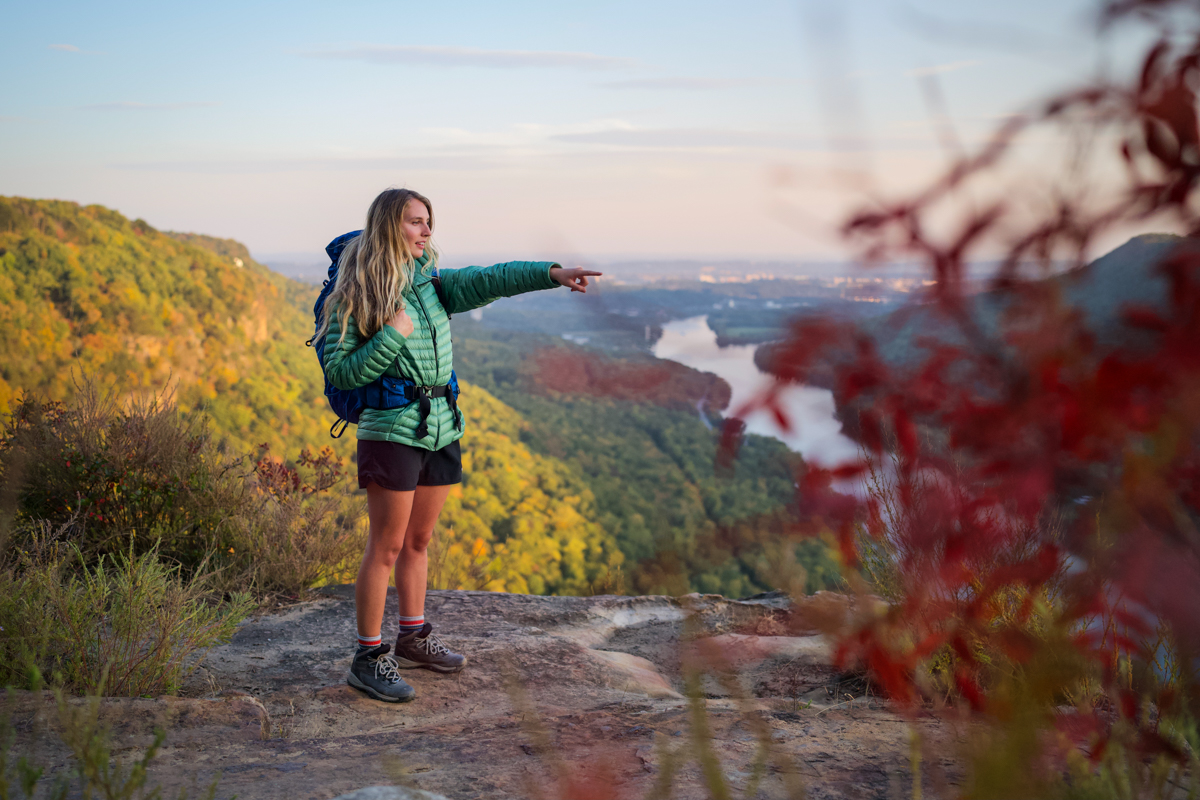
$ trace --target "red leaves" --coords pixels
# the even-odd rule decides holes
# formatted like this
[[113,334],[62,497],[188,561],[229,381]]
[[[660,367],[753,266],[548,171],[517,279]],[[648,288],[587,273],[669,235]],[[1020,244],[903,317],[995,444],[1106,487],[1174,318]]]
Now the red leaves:
[[[942,690],[998,721],[1025,702],[1097,760],[1104,756],[1111,734],[1105,712],[1049,712],[1086,679],[1137,729],[1136,746],[1142,754],[1179,755],[1159,733],[1143,726],[1152,644],[1161,624],[1183,654],[1200,653],[1200,283],[1200,134],[1195,87],[1200,87],[1200,38],[1176,35],[1181,17],[1197,10],[1169,0],[1115,0],[1105,12],[1109,22],[1144,12],[1172,33],[1147,49],[1140,76],[1128,85],[1086,84],[1050,100],[1036,119],[1012,119],[977,153],[960,159],[918,194],[856,213],[842,227],[869,263],[922,262],[937,306],[916,305],[869,337],[826,320],[794,324],[787,341],[773,348],[773,369],[782,381],[819,379],[833,388],[845,426],[871,456],[875,497],[833,493],[834,482],[862,478],[863,464],[838,472],[809,468],[799,481],[798,506],[804,528],[833,536],[848,567],[860,564],[858,546],[889,555],[900,595],[886,615],[856,622],[837,642],[838,663],[864,665],[893,700],[910,710],[933,700],[919,676],[933,662]],[[974,188],[995,192],[997,166],[1017,136],[1033,126],[1088,133],[1067,177],[1051,188],[1057,203],[1045,211],[1043,188],[1030,179],[1013,182],[1003,201],[977,207],[962,201]],[[1095,243],[1152,224],[1192,232],[1155,265],[1130,264],[1133,275],[1108,274],[1106,286],[1087,285],[1086,271],[1050,277],[1067,261],[1082,267]],[[995,246],[1003,248],[987,299],[975,302],[966,283],[967,267],[996,257]],[[927,316],[944,320],[937,338],[918,339],[924,352],[893,355]],[[1112,155],[1125,167],[1121,185],[1096,193],[1094,176],[1109,180]],[[1162,241],[1147,239],[1126,252],[1154,251]],[[1162,303],[1143,284],[1162,280]],[[1180,685],[1179,696],[1197,696],[1197,685]],[[1017,696],[1033,686],[1044,695]]]
[[1027,632],[1016,629],[1005,629],[998,632],[998,644],[1009,659],[1018,664],[1024,663],[1032,659],[1039,649],[1039,642]]
[[1039,548],[1032,557],[1014,563],[993,567],[988,576],[986,586],[978,592],[980,600],[986,601],[994,594],[1004,588],[1012,586],[1021,586],[1032,590],[1047,584],[1062,566],[1062,553],[1054,543],[1047,543]]
[[[938,312],[953,330],[898,359],[890,336],[911,331],[932,309],[916,305],[894,326],[877,328],[874,339],[825,320],[794,324],[787,341],[773,348],[775,373],[784,381],[820,378],[833,389],[848,430],[875,460],[870,474],[883,496],[853,497],[832,492],[835,482],[862,478],[865,464],[834,472],[809,467],[798,483],[798,509],[806,528],[834,536],[845,564],[859,564],[858,545],[881,549],[893,557],[902,596],[885,619],[862,622],[838,641],[839,658],[866,665],[890,697],[911,708],[922,701],[921,666],[925,658],[949,659],[946,683],[976,711],[999,708],[990,694],[1007,669],[1040,669],[1082,654],[1127,719],[1135,719],[1143,696],[1117,684],[1136,672],[1129,665],[1145,658],[1151,629],[1162,622],[1188,651],[1200,653],[1200,545],[1194,524],[1200,511],[1200,245],[1183,239],[1156,268],[1166,286],[1165,302],[1124,307],[1117,326],[1079,274],[1039,281],[1069,258],[1081,266],[1092,243],[1154,218],[1200,234],[1196,185],[1200,178],[1200,131],[1194,87],[1200,86],[1200,46],[1174,36],[1148,48],[1140,76],[1129,85],[1087,84],[1049,101],[1038,119],[1012,119],[977,154],[962,158],[919,194],[854,214],[842,228],[870,262],[922,261],[931,279]],[[1017,136],[1035,125],[1047,128],[1061,124],[1087,125],[1091,148],[1111,147],[1126,168],[1123,186],[1097,194],[1087,180],[1055,187],[1057,206],[1041,214],[1029,213],[1041,200],[1037,185],[1017,183],[1003,201],[975,208],[956,193],[961,187],[994,186],[994,169]],[[965,282],[966,266],[994,256],[982,243],[1004,245],[988,301],[975,303]],[[1104,753],[1107,733],[1090,713],[1060,723],[1089,740],[1093,756]],[[1166,15],[1179,5],[1155,0],[1119,0],[1107,9],[1111,21],[1139,11]],[[1110,161],[1087,149],[1075,155],[1082,172]],[[1139,747],[1167,751],[1155,732],[1142,732]],[[1068,306],[1067,297],[1085,297],[1086,310]],[[1110,327],[1089,330],[1099,319]]]
[[813,370],[829,366],[822,361],[832,356],[839,345],[846,341],[850,331],[844,326],[827,319],[801,319],[792,323],[785,340],[772,350],[771,372],[783,382],[809,383]]
[[847,402],[852,401],[860,395],[875,389],[884,384],[888,378],[888,370],[877,356],[873,343],[865,337],[859,337],[855,347],[857,351],[855,360],[841,367],[838,371],[838,395]]
[[973,711],[980,712],[987,708],[987,704],[983,689],[970,671],[961,666],[955,673],[955,682],[959,691],[968,702]]
[[916,428],[906,411],[902,408],[894,410],[893,423],[900,452],[906,461],[914,461],[918,455],[918,446]]
[[844,562],[850,564],[857,564],[856,546],[853,541],[853,526],[863,508],[853,496],[834,491],[833,480],[838,474],[846,474],[843,470],[834,471],[808,466],[800,478],[797,489],[797,501],[799,511],[803,519],[821,522],[838,536]]
[[1123,310],[1122,316],[1125,323],[1130,326],[1162,333],[1170,329],[1170,323],[1161,316],[1155,309],[1143,306],[1130,305]]
[[782,432],[787,433],[791,431],[791,425],[790,418],[781,405],[778,391],[771,391],[762,399],[761,403],[762,407],[770,411],[775,422]]
[[1135,102],[1141,117],[1145,148],[1175,180],[1164,200],[1172,205],[1182,203],[1191,188],[1197,173],[1196,155],[1200,152],[1200,137],[1195,110],[1196,97],[1189,80],[1195,78],[1196,66],[1194,59],[1181,59],[1171,66],[1163,64],[1169,58],[1170,48],[1166,40],[1157,43],[1145,60]]
[[870,453],[877,455],[884,451],[884,437],[882,427],[878,415],[870,409],[863,409],[859,414],[860,440]]
[[827,472],[834,481],[848,481],[862,476],[867,473],[869,469],[869,465],[863,462],[855,462],[844,464]]
[[303,467],[314,473],[311,482],[302,476],[298,468],[289,467],[281,460],[270,455],[268,444],[260,444],[261,456],[255,463],[254,468],[260,490],[266,493],[280,496],[297,493],[312,494],[325,491],[338,483],[343,475],[341,459],[327,446],[315,457],[308,448],[304,449],[297,460],[298,467]]
[[1161,265],[1161,271],[1169,280],[1171,306],[1174,316],[1172,328],[1181,334],[1193,333],[1200,322],[1196,317],[1197,298],[1200,292],[1200,253],[1194,247],[1179,249]]

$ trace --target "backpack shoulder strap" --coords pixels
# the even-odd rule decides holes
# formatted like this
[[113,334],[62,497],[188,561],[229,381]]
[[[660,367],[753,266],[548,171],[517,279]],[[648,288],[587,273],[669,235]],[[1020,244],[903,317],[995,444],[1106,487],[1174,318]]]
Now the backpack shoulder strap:
[[437,296],[446,314],[448,320],[453,317],[449,310],[444,290],[437,267],[435,265],[432,275],[432,282]]

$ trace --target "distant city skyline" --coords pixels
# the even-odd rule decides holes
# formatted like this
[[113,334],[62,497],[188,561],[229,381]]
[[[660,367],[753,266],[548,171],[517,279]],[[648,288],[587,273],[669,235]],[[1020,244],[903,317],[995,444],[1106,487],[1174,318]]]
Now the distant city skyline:
[[[947,163],[938,127],[948,120],[962,146],[976,147],[1003,117],[1104,67],[1125,74],[1140,35],[1097,38],[1091,3],[864,0],[792,2],[617,2],[564,4],[523,0],[509,3],[209,3],[200,5],[52,2],[16,5],[6,11],[7,45],[0,57],[9,80],[0,102],[0,193],[103,204],[158,227],[239,239],[261,260],[319,252],[331,236],[359,226],[371,197],[387,186],[410,186],[432,197],[437,218],[436,240],[448,257],[485,253],[581,260],[696,258],[798,260],[846,257],[834,233],[837,221],[857,202],[914,188]],[[1036,143],[1023,155],[1035,171],[1040,157]],[[945,106],[930,101],[931,86]]]
[[[883,265],[864,266],[851,259],[734,260],[717,258],[695,259],[661,257],[645,259],[599,258],[576,261],[563,259],[566,264],[603,270],[606,283],[629,284],[684,281],[697,281],[701,283],[734,283],[768,280],[808,280],[835,285],[845,282],[885,283],[898,291],[909,291],[912,286],[929,284],[926,265],[916,261]],[[259,259],[261,263],[286,276],[319,285],[325,279],[329,265],[328,257],[323,254],[267,254]],[[452,253],[442,259],[442,266],[450,268],[492,264],[503,258],[502,254],[468,254]],[[973,288],[984,288],[997,263],[992,261],[978,261],[967,264],[968,280]],[[1060,269],[1067,269],[1072,265],[1064,260]],[[902,289],[900,284],[912,285]]]

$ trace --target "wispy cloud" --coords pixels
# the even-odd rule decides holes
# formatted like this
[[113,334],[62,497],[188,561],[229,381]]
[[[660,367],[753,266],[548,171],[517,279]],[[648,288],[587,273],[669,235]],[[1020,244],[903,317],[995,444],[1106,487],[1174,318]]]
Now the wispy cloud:
[[620,89],[649,90],[715,91],[719,90],[777,85],[792,82],[766,78],[743,78],[733,79],[690,77],[662,77],[613,81],[600,84],[603,88]]
[[83,106],[84,109],[94,111],[130,111],[141,112],[168,111],[219,106],[218,102],[186,102],[164,103],[146,103],[131,101],[114,102],[94,104]]
[[909,77],[926,77],[938,74],[953,72],[965,68],[979,65],[981,62],[977,60],[965,60],[909,70],[905,74]]
[[64,52],[77,53],[85,55],[104,55],[104,52],[94,51],[90,51],[84,50],[75,45],[65,43],[49,44],[48,49]]
[[656,150],[725,152],[770,150],[800,152],[851,152],[880,149],[922,149],[928,146],[926,142],[908,137],[829,137],[777,131],[754,131],[710,128],[672,129],[643,129],[628,127],[615,127],[602,130],[561,133],[548,137],[554,141],[578,145],[594,145],[625,150]]
[[804,149],[824,147],[824,140],[813,137],[784,133],[728,130],[722,129],[611,129],[598,131],[558,134],[551,137],[555,140],[568,143],[650,148],[767,148]]
[[350,172],[363,171],[384,172],[428,170],[436,171],[455,170],[482,170],[496,165],[491,160],[471,155],[445,155],[425,157],[367,157],[345,158],[313,157],[281,158],[255,158],[224,160],[188,160],[145,162],[127,162],[111,164],[112,168],[124,171],[208,174],[250,174],[321,171],[326,172]]
[[505,50],[491,50],[465,47],[406,45],[357,45],[346,48],[305,52],[303,56],[311,58],[360,61],[371,64],[430,64],[446,66],[469,66],[499,68],[572,68],[592,70],[625,69],[639,65],[635,59],[612,57],[582,52]]

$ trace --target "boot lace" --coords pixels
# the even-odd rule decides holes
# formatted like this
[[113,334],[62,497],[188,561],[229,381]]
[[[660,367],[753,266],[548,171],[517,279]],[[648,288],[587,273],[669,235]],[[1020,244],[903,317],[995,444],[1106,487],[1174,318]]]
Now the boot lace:
[[398,664],[391,655],[382,655],[374,660],[375,677],[381,679],[389,683],[396,683],[402,680],[401,675],[398,668]]
[[426,653],[432,657],[441,654],[451,654],[450,650],[435,634],[431,633],[426,638],[416,640],[414,643],[419,649],[423,649]]

